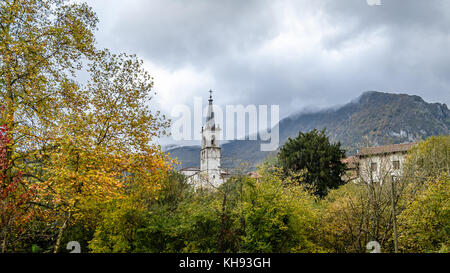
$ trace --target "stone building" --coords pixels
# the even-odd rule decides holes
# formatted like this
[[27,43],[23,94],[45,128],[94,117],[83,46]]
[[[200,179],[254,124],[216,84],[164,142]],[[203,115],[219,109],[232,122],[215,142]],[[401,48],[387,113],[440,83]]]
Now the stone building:
[[215,123],[213,106],[212,91],[210,91],[210,95],[207,115],[206,119],[206,123],[201,132],[202,136],[200,160],[200,167],[193,167],[182,169],[181,173],[187,177],[188,182],[192,184],[196,187],[209,187],[216,188],[226,181],[228,174],[221,166],[220,127]]
[[378,182],[389,181],[402,175],[405,158],[405,156],[411,147],[417,143],[407,143],[405,144],[398,144],[363,148],[357,155],[358,164],[357,165],[358,180],[368,182]]

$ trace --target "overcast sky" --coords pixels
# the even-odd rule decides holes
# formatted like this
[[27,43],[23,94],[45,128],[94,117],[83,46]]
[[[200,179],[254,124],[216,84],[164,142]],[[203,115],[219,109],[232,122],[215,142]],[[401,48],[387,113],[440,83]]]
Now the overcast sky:
[[366,0],[207,0],[90,0],[88,2],[96,11],[100,21],[97,35],[99,46],[109,48],[117,52],[135,53],[142,59],[155,80],[156,101],[164,112],[169,113],[175,104],[193,105],[193,96],[207,97],[209,89],[213,89],[217,104],[279,104],[281,117],[306,108],[322,108],[346,103],[368,90],[420,95],[428,102],[450,103],[450,0],[381,0],[381,6],[369,6]]

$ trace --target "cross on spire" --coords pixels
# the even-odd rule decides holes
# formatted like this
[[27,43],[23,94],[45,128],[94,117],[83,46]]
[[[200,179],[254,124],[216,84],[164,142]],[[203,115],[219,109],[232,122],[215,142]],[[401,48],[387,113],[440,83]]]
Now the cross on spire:
[[214,129],[215,128],[214,113],[213,107],[212,90],[209,90],[210,96],[209,100],[208,111],[206,119],[206,128],[210,128]]

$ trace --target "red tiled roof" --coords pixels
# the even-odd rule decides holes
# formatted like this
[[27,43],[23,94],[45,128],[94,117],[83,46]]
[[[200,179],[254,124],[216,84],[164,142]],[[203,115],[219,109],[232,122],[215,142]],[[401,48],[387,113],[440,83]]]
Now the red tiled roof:
[[345,158],[341,160],[342,162],[342,163],[346,164],[348,163],[352,163],[356,161],[357,161],[357,157],[355,156],[352,156]]
[[341,160],[342,163],[347,165],[347,168],[355,168],[357,164],[358,160],[358,157],[356,156],[351,156],[346,158],[345,158]]
[[390,153],[401,152],[407,152],[412,146],[416,144],[414,141],[413,143],[397,144],[381,146],[363,148],[358,154],[358,156],[362,156],[373,155]]

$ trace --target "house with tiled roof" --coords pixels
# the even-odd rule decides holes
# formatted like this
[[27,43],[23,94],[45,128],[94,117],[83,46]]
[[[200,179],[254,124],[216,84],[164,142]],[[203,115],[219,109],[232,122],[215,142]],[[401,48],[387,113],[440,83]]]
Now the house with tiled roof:
[[389,181],[402,175],[406,153],[417,143],[407,143],[403,144],[396,144],[372,147],[368,147],[361,149],[357,155],[357,162],[358,167],[357,170],[360,181],[371,182],[378,182]]

